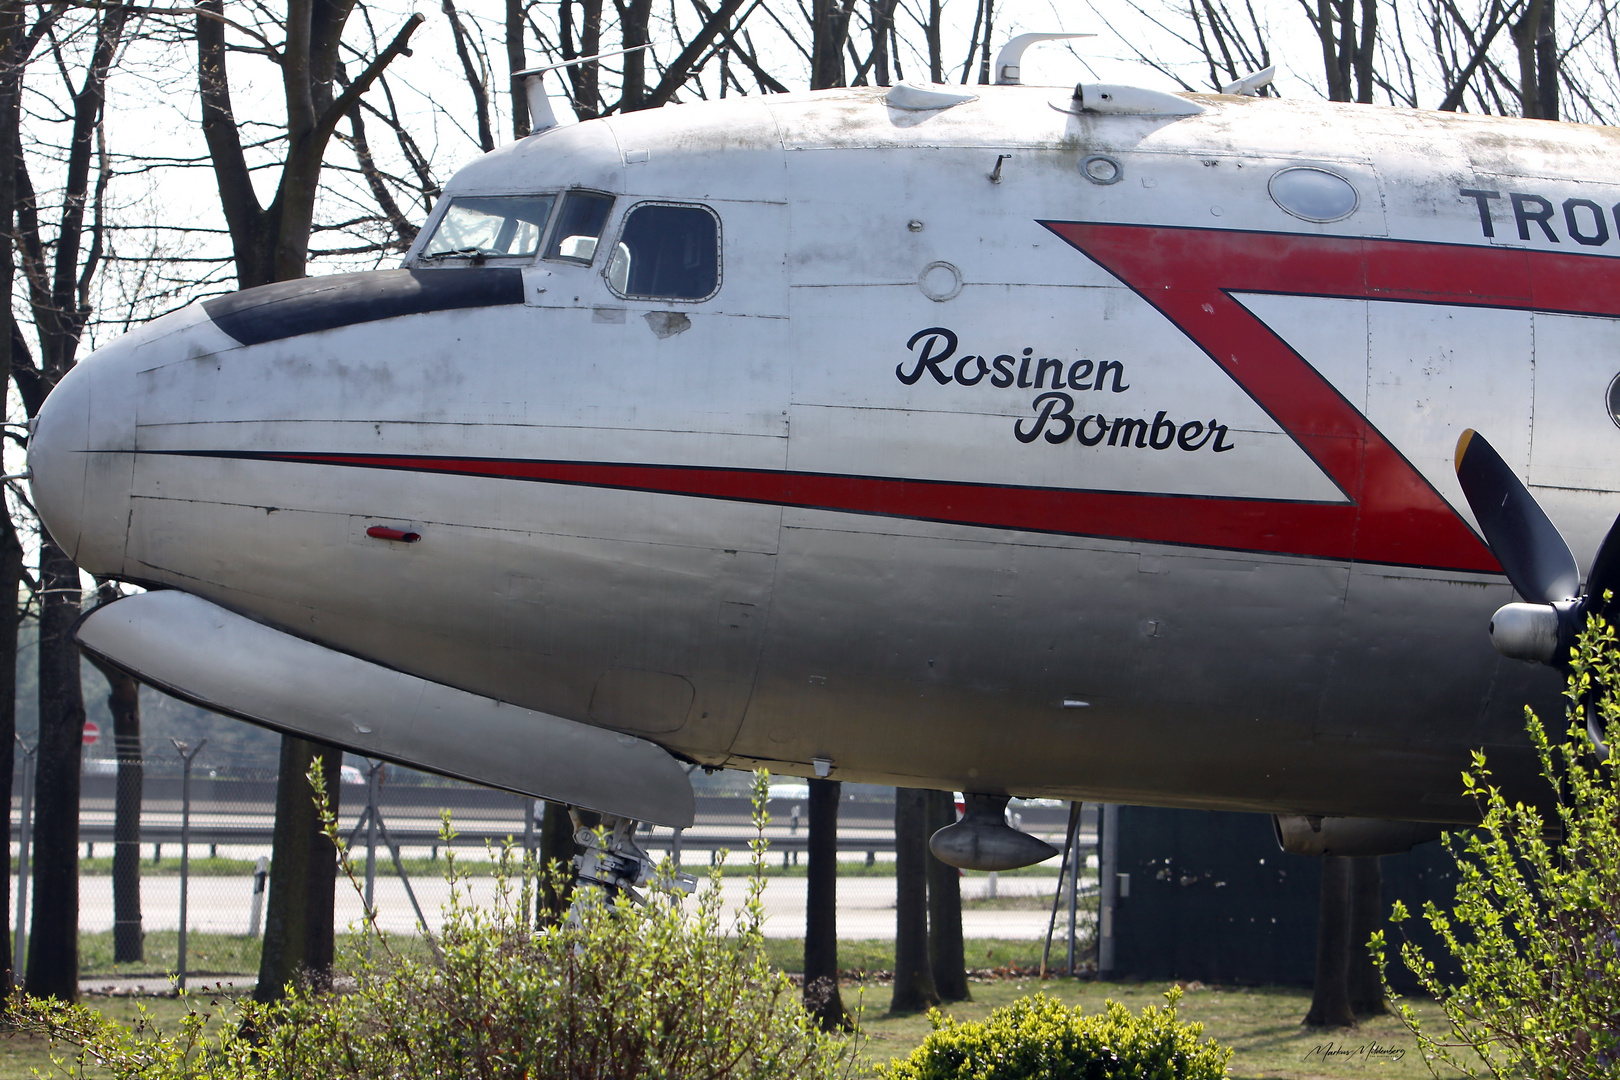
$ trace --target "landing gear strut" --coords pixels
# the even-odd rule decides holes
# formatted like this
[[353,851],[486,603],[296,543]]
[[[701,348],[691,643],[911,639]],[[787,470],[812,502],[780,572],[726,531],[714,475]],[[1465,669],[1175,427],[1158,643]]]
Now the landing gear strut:
[[[634,839],[636,820],[603,814],[597,827],[586,825],[578,811],[571,809],[570,814],[575,826],[574,840],[584,851],[573,859],[580,885],[598,885],[610,898],[624,892],[635,903],[645,903],[645,897],[635,890],[654,881],[657,863]],[[696,890],[696,876],[677,871],[670,878],[657,878],[656,885],[670,892],[686,895]]]

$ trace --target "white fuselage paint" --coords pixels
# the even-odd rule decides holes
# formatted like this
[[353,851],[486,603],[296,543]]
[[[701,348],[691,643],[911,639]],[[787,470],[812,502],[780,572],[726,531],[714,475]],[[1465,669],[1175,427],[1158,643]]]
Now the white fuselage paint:
[[[1488,746],[1509,783],[1529,774],[1521,706],[1556,707],[1556,676],[1499,658],[1484,632],[1494,608],[1514,598],[1500,574],[1122,534],[1106,520],[1092,527],[1007,528],[952,510],[908,512],[916,494],[950,484],[1348,505],[1351,499],[1261,398],[1156,307],[1152,289],[1130,287],[1041,222],[1425,242],[1612,258],[1620,252],[1620,221],[1605,220],[1607,244],[1578,242],[1562,208],[1583,198],[1601,209],[1620,202],[1608,129],[1349,106],[1197,97],[1201,116],[1072,116],[1063,90],[985,87],[979,100],[930,113],[887,107],[879,89],[683,105],[533,135],[467,166],[446,195],[557,192],[582,186],[616,195],[601,250],[609,250],[627,209],[646,199],[707,205],[722,221],[722,285],[711,300],[623,300],[592,266],[533,259],[524,271],[524,303],[393,317],[241,347],[195,306],[159,320],[87,357],[57,391],[40,422],[34,465],[38,503],[54,537],[89,571],[182,589],[319,643],[501,701],[638,734],[703,763],[810,773],[813,758],[842,778],[1125,802],[1444,820],[1469,813],[1457,785],[1469,747]],[[1620,507],[1620,431],[1606,412],[1608,381],[1620,370],[1620,322],[1602,315],[1365,295],[1237,289],[1232,298],[1289,346],[1471,525],[1451,464],[1457,436],[1478,428],[1528,481],[1583,565]],[[675,467],[914,483],[876,486],[886,500],[699,496],[571,483],[271,460],[262,455],[380,455]],[[1059,363],[1082,435],[1136,417],[1150,425],[1142,445],[1055,443],[1057,418],[1036,430],[1042,386],[1018,385],[1023,350]],[[1354,214],[1315,225],[1284,213],[1266,192],[1280,168],[1319,165],[1351,181],[1360,200]],[[908,384],[932,327],[955,335],[955,349]],[[1091,155],[1109,155],[1122,174],[1111,184],[1090,183],[1079,171]],[[371,539],[366,528],[386,525],[422,535],[409,545]],[[1596,236],[1586,201],[1575,203],[1574,227]],[[997,356],[1010,356],[1013,386],[998,386]]]

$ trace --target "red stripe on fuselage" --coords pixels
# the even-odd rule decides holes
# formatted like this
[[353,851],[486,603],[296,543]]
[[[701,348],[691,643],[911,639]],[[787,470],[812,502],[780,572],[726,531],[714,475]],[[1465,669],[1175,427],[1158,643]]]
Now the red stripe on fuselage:
[[[1351,530],[1336,547],[1342,557],[1366,562],[1496,571],[1497,563],[1466,523],[1401,454],[1324,378],[1231,294],[1247,292],[1602,314],[1620,314],[1620,260],[1503,248],[1369,239],[1070,222],[1042,223],[1142,296],[1181,329],[1254,398],[1356,504]],[[1324,533],[1344,529],[1343,520],[1322,508],[1304,511]],[[1335,547],[1322,538],[1316,547]]]
[[1248,292],[1620,315],[1620,260],[1476,246],[1069,222],[1042,223],[1129,286],[1178,326],[1255,399],[1345,493],[1350,502],[1332,503],[1042,488],[767,470],[544,460],[315,453],[200,452],[200,456],[231,457],[557,483],[896,517],[974,526],[1497,574],[1500,567],[1466,523],[1380,433],[1313,368],[1230,294]]
[[[1161,543],[1344,558],[1337,545],[1323,546],[1320,512],[1339,522],[1344,535],[1353,525],[1355,508],[1347,504],[1318,504],[1025,487],[784,471],[540,460],[351,454],[181,451],[176,454],[475,476],[629,490],[923,520],[954,524],[1123,539],[1151,538]],[[1162,509],[1165,502],[1174,502],[1175,514],[1167,516]]]

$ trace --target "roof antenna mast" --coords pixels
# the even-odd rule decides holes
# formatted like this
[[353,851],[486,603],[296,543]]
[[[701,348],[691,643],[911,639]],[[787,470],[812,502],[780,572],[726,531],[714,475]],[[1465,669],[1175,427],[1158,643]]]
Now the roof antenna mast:
[[543,85],[544,73],[653,48],[650,43],[630,48],[597,54],[515,72],[511,77],[521,80],[526,96],[531,123],[531,135],[557,126],[560,122],[553,109],[551,100]]
[[1018,35],[1009,40],[998,53],[995,63],[996,76],[995,81],[997,85],[1020,85],[1020,57],[1029,46],[1041,42],[1057,40],[1096,37],[1094,33],[1028,33]]

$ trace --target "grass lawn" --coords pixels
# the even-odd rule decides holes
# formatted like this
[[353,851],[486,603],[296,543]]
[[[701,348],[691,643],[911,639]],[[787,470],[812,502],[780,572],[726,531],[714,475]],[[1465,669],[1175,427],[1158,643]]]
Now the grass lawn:
[[[1182,1001],[1181,1018],[1205,1023],[1205,1033],[1236,1049],[1231,1068],[1232,1077],[1298,1080],[1367,1078],[1381,1080],[1422,1080],[1430,1075],[1408,1033],[1393,1017],[1369,1021],[1350,1031],[1325,1033],[1305,1030],[1298,1022],[1309,1005],[1309,991],[1291,988],[1211,988],[1189,992]],[[962,1020],[976,1020],[1024,995],[1041,991],[1066,1003],[1099,1012],[1105,999],[1117,1000],[1134,1010],[1161,1002],[1164,986],[1157,984],[1103,984],[1054,978],[1043,982],[1032,979],[996,979],[973,984],[974,1001],[950,1006],[943,1011]],[[887,1017],[888,984],[851,982],[842,988],[847,1007],[861,1010],[861,1024],[868,1038],[866,1076],[874,1076],[876,1063],[909,1053],[931,1029],[926,1016]],[[51,1048],[38,1039],[14,1036],[0,1038],[0,1080],[28,1080],[37,1068],[41,1075],[71,1075],[51,1068]],[[93,998],[88,1001],[107,1016],[129,1023],[143,1005],[162,1029],[172,1029],[182,1011],[179,1001],[165,998]],[[1419,1010],[1432,1022],[1438,1017],[1432,1008]],[[1375,1048],[1395,1052],[1374,1058],[1370,1052]],[[206,1007],[206,994],[195,1000]]]
[[[1419,1080],[1430,1075],[1411,1037],[1393,1017],[1368,1021],[1351,1031],[1323,1033],[1302,1028],[1299,1022],[1310,1002],[1305,989],[1217,987],[1188,991],[1181,1005],[1181,1018],[1205,1023],[1205,1034],[1237,1050],[1230,1070],[1234,1078],[1378,1078],[1382,1080]],[[875,1075],[876,1064],[911,1052],[931,1029],[926,1015],[888,1017],[889,984],[861,973],[885,973],[892,965],[892,943],[884,941],[842,941],[840,957],[850,975],[843,987],[845,1004],[858,1011],[867,1038],[865,1076]],[[978,979],[972,984],[973,1001],[947,1006],[943,1011],[961,1020],[975,1020],[1023,995],[1040,991],[1091,1012],[1100,1011],[1106,998],[1116,1000],[1135,1010],[1161,1002],[1164,984],[1111,983],[1013,976]],[[251,973],[257,964],[257,942],[233,936],[192,934],[187,947],[200,983],[210,976]],[[85,935],[85,959],[99,964],[99,974],[160,975],[173,965],[174,934],[147,936],[149,964],[112,966],[109,935]],[[0,1080],[25,1080],[35,1074],[52,1075],[51,1048],[35,1038],[0,1036]],[[967,942],[970,961],[976,967],[1026,969],[1039,964],[1040,942],[981,940]],[[172,1029],[183,1009],[173,998],[92,998],[86,1000],[106,1016],[129,1023],[143,1004],[162,1029]],[[788,939],[769,942],[772,961],[790,972],[800,968],[801,943]],[[1438,1023],[1434,1008],[1419,1008],[1426,1021]],[[203,1004],[211,1000],[205,988],[193,1000]]]

